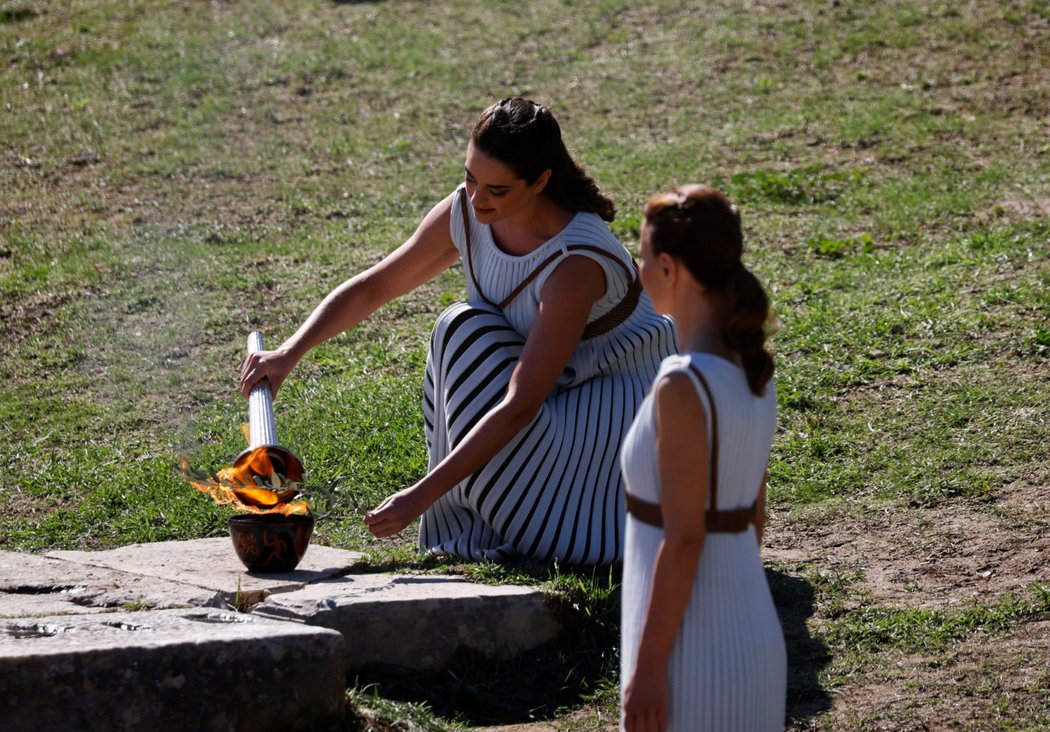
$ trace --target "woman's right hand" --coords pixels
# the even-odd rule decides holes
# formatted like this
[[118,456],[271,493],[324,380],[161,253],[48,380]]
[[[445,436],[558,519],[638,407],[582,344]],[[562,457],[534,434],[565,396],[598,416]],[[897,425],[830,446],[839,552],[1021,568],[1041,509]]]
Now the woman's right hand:
[[296,360],[287,351],[277,350],[275,351],[260,351],[248,355],[242,365],[240,379],[240,390],[243,396],[247,399],[252,389],[263,379],[268,381],[272,397],[276,397],[281,386],[296,364]]
[[363,519],[372,534],[378,538],[384,538],[396,535],[414,520],[423,514],[431,503],[424,498],[422,487],[418,483],[388,497],[376,508],[366,514]]
[[667,727],[668,691],[668,682],[666,673],[655,672],[647,673],[637,668],[626,687],[624,697],[623,721],[626,732],[660,732]]

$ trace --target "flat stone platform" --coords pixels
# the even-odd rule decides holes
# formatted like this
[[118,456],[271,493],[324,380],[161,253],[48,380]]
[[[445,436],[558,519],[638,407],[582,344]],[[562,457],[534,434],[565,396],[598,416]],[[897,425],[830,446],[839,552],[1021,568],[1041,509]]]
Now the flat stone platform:
[[343,641],[339,633],[209,608],[55,616],[4,621],[0,637],[0,709],[4,709],[5,728],[25,732],[41,730],[143,730],[308,730],[337,722],[343,712]]
[[0,551],[0,712],[14,730],[236,730],[319,729],[342,714],[347,674],[370,666],[389,665],[410,669],[441,669],[461,647],[487,656],[508,657],[554,640],[562,626],[538,589],[470,583],[456,576],[354,572],[359,553],[312,545],[295,571],[281,574],[249,574],[235,555],[229,537],[189,541],[131,545],[105,552],[59,551],[37,556]]
[[392,665],[418,670],[443,668],[460,647],[488,657],[510,657],[554,639],[562,628],[540,594],[534,588],[471,583],[455,577],[428,575],[402,576],[387,574],[368,574],[324,580],[295,592],[273,594],[251,611],[254,615],[277,620],[286,620],[337,630],[345,639],[347,672],[376,665]]
[[253,605],[271,594],[299,590],[313,582],[351,572],[362,554],[355,552],[311,544],[295,571],[277,574],[249,573],[236,555],[229,537],[197,540],[135,544],[107,551],[53,551],[44,556],[79,566],[116,571],[146,578],[150,582],[172,583],[209,592],[232,604],[239,598],[240,606]]

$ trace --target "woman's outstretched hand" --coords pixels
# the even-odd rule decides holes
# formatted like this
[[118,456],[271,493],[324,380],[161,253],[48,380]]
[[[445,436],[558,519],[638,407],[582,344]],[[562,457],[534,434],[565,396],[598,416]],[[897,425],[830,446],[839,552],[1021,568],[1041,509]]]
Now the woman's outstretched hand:
[[427,507],[420,498],[420,492],[417,486],[412,486],[390,496],[376,508],[365,515],[363,520],[373,535],[379,538],[389,537],[398,533],[425,511]]
[[668,687],[666,673],[640,674],[637,669],[625,690],[624,699],[624,725],[627,732],[660,732],[667,727],[667,709]]
[[272,396],[275,397],[284,381],[294,367],[296,362],[290,355],[283,351],[260,351],[248,355],[242,365],[240,379],[240,390],[243,396],[247,399],[253,387],[260,381],[264,379],[268,380]]

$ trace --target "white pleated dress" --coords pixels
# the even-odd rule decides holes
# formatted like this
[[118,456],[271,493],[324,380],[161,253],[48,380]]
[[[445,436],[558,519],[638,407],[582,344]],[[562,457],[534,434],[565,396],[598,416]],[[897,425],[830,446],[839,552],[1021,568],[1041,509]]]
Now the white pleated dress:
[[[785,643],[760,556],[753,524],[741,533],[708,533],[694,580],[690,599],[669,663],[669,730],[683,732],[784,730],[787,669]],[[776,424],[776,399],[772,381],[761,398],[751,394],[743,369],[715,355],[695,353],[671,356],[662,364],[658,379],[672,372],[683,372],[693,381],[706,414],[711,415],[706,394],[688,366],[691,362],[705,377],[714,395],[719,433],[718,511],[744,509],[754,504],[766,468]],[[662,531],[628,514],[623,577],[621,645],[621,690],[633,674]],[[660,478],[653,399],[647,396],[625,441],[621,459],[628,492],[643,501],[660,503]]]
[[[610,332],[582,341],[535,419],[482,468],[441,497],[422,516],[419,535],[420,549],[477,560],[528,557],[571,564],[598,565],[619,561],[623,554],[624,496],[619,460],[621,443],[663,358],[675,351],[676,337],[671,320],[656,314],[644,292],[630,315]],[[606,294],[594,305],[588,323],[597,320],[624,300],[635,272],[630,254],[596,214],[577,213],[563,231],[526,256],[512,256],[498,249],[488,225],[478,223],[467,205],[470,246],[469,259],[460,197],[466,195],[461,185],[453,198],[450,231],[464,263],[469,301],[454,304],[440,316],[432,334],[425,375],[423,411],[431,470],[472,427],[503,398],[513,369],[538,312],[540,291],[562,256],[587,256],[598,263],[606,275]],[[495,307],[546,260],[561,253],[503,308]],[[582,244],[602,251],[571,249]]]

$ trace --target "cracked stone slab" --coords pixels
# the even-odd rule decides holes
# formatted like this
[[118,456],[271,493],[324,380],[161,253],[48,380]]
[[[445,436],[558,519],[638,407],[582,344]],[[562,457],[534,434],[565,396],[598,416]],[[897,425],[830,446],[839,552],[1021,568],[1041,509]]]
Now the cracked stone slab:
[[275,574],[249,573],[237,557],[229,537],[175,541],[128,545],[116,549],[100,551],[54,551],[47,553],[47,557],[90,566],[107,568],[137,575],[190,585],[222,593],[226,601],[233,602],[239,593],[241,603],[256,603],[272,593],[281,593],[300,589],[312,583],[347,572],[362,555],[356,552],[311,544],[297,568],[291,572]]
[[538,589],[518,586],[496,586],[467,582],[460,578],[436,575],[362,574],[344,576],[322,581],[293,592],[271,595],[251,611],[255,615],[339,630],[345,641],[347,671],[352,671],[374,665],[392,665],[421,670],[438,669],[446,666],[460,647],[491,657],[510,657],[556,639],[563,626]]
[[5,728],[19,732],[68,732],[209,731],[248,730],[255,732],[314,729],[341,719],[344,705],[343,640],[337,632],[298,624],[269,621],[257,616],[204,608],[0,620],[0,702]]
[[0,552],[0,617],[21,617],[37,615],[55,615],[109,612],[115,609],[155,609],[204,606],[221,607],[225,605],[222,592],[153,578],[145,580],[140,576],[102,567],[74,563],[38,555]]

